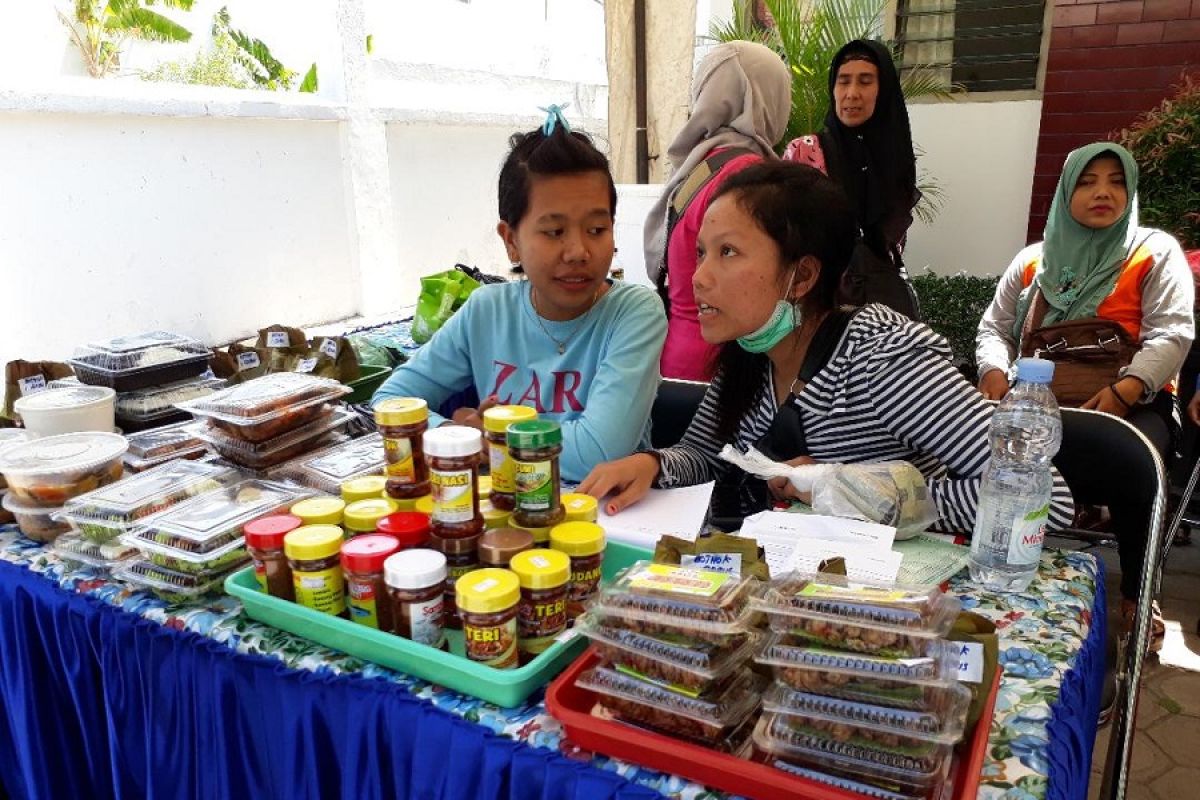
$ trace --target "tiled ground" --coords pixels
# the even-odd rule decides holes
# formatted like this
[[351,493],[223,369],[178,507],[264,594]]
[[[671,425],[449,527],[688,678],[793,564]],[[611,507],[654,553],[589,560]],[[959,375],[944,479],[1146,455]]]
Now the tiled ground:
[[[1196,531],[1196,543],[1172,547],[1166,564],[1160,601],[1167,626],[1166,642],[1160,655],[1147,659],[1135,733],[1131,777],[1127,798],[1131,800],[1178,800],[1200,797],[1200,638],[1197,634],[1197,621],[1200,617],[1200,531]],[[1119,600],[1117,554],[1113,548],[1097,548],[1109,568],[1107,585],[1110,602],[1110,626],[1116,623],[1116,606]],[[1100,728],[1095,745],[1089,796],[1098,798],[1101,772],[1108,745],[1111,725]]]

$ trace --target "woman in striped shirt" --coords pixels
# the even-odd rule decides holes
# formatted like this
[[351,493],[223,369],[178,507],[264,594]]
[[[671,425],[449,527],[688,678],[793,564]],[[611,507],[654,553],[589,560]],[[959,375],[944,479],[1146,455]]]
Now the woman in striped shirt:
[[[925,477],[940,518],[935,528],[970,533],[974,523],[982,472],[989,456],[990,406],[953,366],[947,342],[928,328],[876,303],[857,310],[836,310],[834,297],[855,241],[855,220],[839,187],[816,170],[796,164],[774,162],[749,167],[724,182],[705,215],[698,241],[698,268],[693,281],[704,339],[722,345],[714,378],[682,441],[673,447],[640,453],[595,467],[579,490],[607,500],[606,510],[613,514],[642,498],[649,488],[684,486],[715,480],[713,516],[739,518],[767,507],[769,495],[807,500],[780,478],[766,485],[718,458],[719,451],[729,442],[743,450],[769,436],[777,456],[793,455],[789,463],[852,463],[904,460],[915,466]],[[1049,524],[1055,529],[1070,523],[1074,506],[1066,484],[1056,472]],[[780,435],[793,438],[780,453]]]

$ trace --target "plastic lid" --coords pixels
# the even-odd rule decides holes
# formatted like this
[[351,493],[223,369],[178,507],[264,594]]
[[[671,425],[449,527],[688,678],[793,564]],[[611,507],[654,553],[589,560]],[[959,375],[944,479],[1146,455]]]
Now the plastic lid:
[[154,331],[92,343],[77,350],[73,358],[68,362],[74,365],[83,382],[87,382],[89,369],[115,373],[121,373],[209,357],[209,350],[198,340],[176,334],[160,331]]
[[178,413],[173,406],[177,403],[209,395],[226,386],[225,379],[201,377],[179,382],[131,392],[122,392],[115,400],[115,413],[120,417],[138,419],[158,416],[167,413]]
[[77,432],[37,439],[13,446],[0,453],[0,473],[12,472],[23,475],[45,475],[89,469],[117,459],[124,454],[128,446],[124,437],[118,434],[97,432]]
[[598,518],[598,501],[590,495],[575,493],[566,493],[561,496],[561,501],[566,513],[565,522],[589,522],[594,523]]
[[493,613],[507,610],[518,604],[520,597],[520,585],[517,577],[513,572],[503,569],[487,568],[470,572],[458,579],[455,585],[456,593],[456,604],[459,610],[469,613]]
[[193,496],[220,488],[223,483],[231,482],[236,473],[232,469],[219,465],[183,460],[167,462],[135,475],[67,500],[64,506],[65,514],[78,524],[86,520],[110,525],[121,530],[129,523],[166,509]]
[[33,432],[18,428],[0,428],[0,451],[24,442],[30,441],[38,437]]
[[400,543],[395,537],[381,534],[367,534],[345,541],[341,547],[341,562],[345,571],[360,573],[375,573],[384,571],[384,562],[399,549]]
[[427,402],[420,398],[389,398],[378,403],[374,408],[375,423],[382,426],[399,426],[419,423],[428,420],[428,409]]
[[284,536],[284,549],[287,557],[299,561],[322,560],[339,554],[344,538],[343,530],[335,525],[317,524],[303,526],[292,531]]
[[509,526],[511,516],[511,512],[496,508],[489,500],[480,500],[480,512],[483,517],[485,529],[488,530],[505,527]]
[[79,385],[75,387],[48,389],[18,398],[14,404],[14,410],[19,414],[31,411],[46,411],[82,408],[112,401],[115,396],[115,391],[108,387]]
[[429,588],[444,583],[447,576],[447,561],[445,555],[432,549],[410,549],[390,555],[383,564],[384,578],[388,586],[403,590],[413,590]]
[[268,514],[281,513],[309,493],[296,487],[255,480],[248,480],[229,488],[206,493],[184,502],[146,520],[146,529],[141,536],[171,538],[194,552],[203,552],[242,537],[242,525]]
[[250,521],[244,525],[243,530],[246,546],[267,550],[277,550],[282,548],[285,535],[304,525],[302,518],[289,514],[277,514]]
[[88,348],[109,353],[120,354],[135,352],[157,347],[199,344],[196,340],[182,335],[163,331],[149,331],[131,335],[116,337],[106,340],[91,342],[87,343]]
[[374,475],[352,479],[343,483],[341,487],[342,499],[348,504],[357,501],[381,497],[386,485],[386,477]]
[[509,527],[521,530],[528,531],[533,537],[535,542],[540,543],[544,543],[549,542],[552,529],[552,527],[528,527],[520,524],[516,521],[515,516],[510,516]]
[[758,583],[754,579],[688,567],[639,561],[622,571],[611,585],[602,590],[598,608],[605,616],[610,615],[629,621],[678,626],[682,629],[723,634],[745,632],[755,616],[748,604]]
[[490,476],[482,475],[478,477],[476,485],[476,493],[481,501],[487,500],[490,496],[492,491],[492,481]]
[[404,509],[401,505],[401,510],[411,510],[431,517],[433,512],[433,500],[431,495],[426,495],[411,501],[412,505],[412,509]]
[[295,372],[278,372],[259,377],[200,398],[178,404],[179,408],[194,414],[213,417],[237,424],[253,424],[276,418],[301,408],[335,399],[349,393],[351,389],[333,380]]
[[509,567],[517,576],[522,588],[533,590],[550,589],[565,585],[570,580],[570,559],[565,553],[549,549],[535,549],[523,551],[512,556]]
[[869,738],[894,734],[921,741],[955,745],[962,738],[972,691],[960,684],[944,688],[933,695],[937,698],[937,707],[925,710],[892,708],[797,690],[777,682],[763,697],[763,707],[767,711],[804,720],[817,720],[850,727]]
[[1030,357],[1017,360],[1017,380],[1025,381],[1042,384],[1050,384],[1053,378],[1055,367],[1054,363],[1048,360]]
[[485,431],[496,433],[506,433],[509,425],[513,423],[537,420],[537,410],[531,407],[518,405],[502,405],[493,407],[484,412],[483,419]]
[[345,506],[343,521],[344,526],[349,530],[362,532],[376,531],[379,520],[399,510],[396,502],[387,498],[377,497],[368,499],[356,501]]
[[524,422],[514,423],[507,429],[507,443],[509,448],[536,449],[558,445],[562,444],[562,437],[561,428],[558,422],[546,420],[536,420]]
[[410,548],[424,545],[429,541],[430,527],[430,520],[428,515],[410,511],[398,511],[380,518],[376,524],[376,529],[379,533],[391,535],[400,542],[401,547]]
[[134,433],[127,436],[129,454],[138,459],[148,460],[184,451],[203,448],[204,443],[187,429],[191,425],[190,421]]
[[[331,494],[338,494],[345,483],[358,478],[381,474],[385,464],[384,448],[382,438],[377,432],[366,436],[341,443],[312,452],[308,452],[278,467],[272,474],[293,478],[300,482]],[[372,494],[351,498],[346,502],[380,496],[384,487],[381,483],[380,489]]]
[[550,536],[551,547],[569,555],[579,557],[595,555],[604,551],[605,547],[605,536],[604,529],[597,524],[590,522],[567,522],[554,527],[551,531]]
[[476,554],[479,541],[483,535],[460,538],[444,538],[430,532],[429,539],[430,547],[449,556],[455,556],[467,554]]
[[339,498],[322,496],[309,498],[298,502],[291,506],[291,514],[301,519],[305,525],[339,525],[343,519],[343,514],[347,504]]
[[424,451],[427,456],[446,458],[460,458],[479,454],[482,449],[482,435],[477,429],[465,426],[453,425],[426,431],[423,437]]
[[534,548],[534,541],[532,536],[528,531],[502,527],[487,531],[481,535],[478,545],[478,551],[481,562],[497,565],[502,564],[507,565],[514,556],[524,551]]

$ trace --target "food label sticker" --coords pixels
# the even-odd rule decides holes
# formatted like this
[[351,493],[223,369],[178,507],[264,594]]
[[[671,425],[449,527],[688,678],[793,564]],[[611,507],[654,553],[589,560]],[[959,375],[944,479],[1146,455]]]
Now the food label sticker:
[[493,492],[508,494],[513,494],[515,490],[514,467],[506,445],[493,442],[488,442],[489,462]]
[[310,373],[315,367],[317,363],[317,358],[306,358],[299,361],[296,367],[295,371],[299,373]]
[[959,648],[958,679],[960,682],[979,683],[983,680],[984,659],[983,644],[976,642],[958,642]]
[[895,590],[859,585],[839,586],[814,582],[808,582],[796,595],[803,597],[812,597],[838,599],[848,599],[860,601],[893,602],[902,600],[908,596],[906,592],[899,590]]
[[31,394],[44,390],[46,387],[46,381],[44,376],[40,374],[20,379],[17,381],[20,394],[22,397]]
[[403,484],[412,484],[416,482],[416,473],[411,440],[407,438],[384,438],[383,446],[386,463],[384,472],[387,477]]
[[736,575],[741,575],[741,553],[701,553],[699,554],[685,554],[681,556],[681,565],[689,566],[714,572]]
[[290,341],[287,332],[283,331],[268,331],[266,338],[267,347],[274,348],[289,347]]
[[336,360],[339,348],[339,342],[335,339],[328,338],[323,340],[319,350],[330,358]]
[[709,571],[664,564],[648,564],[630,578],[630,588],[637,590],[649,590],[707,597],[713,596],[731,579],[730,575]]
[[472,521],[475,517],[475,490],[472,470],[450,471],[430,470],[430,478],[434,520],[443,523],[462,523]]
[[514,461],[515,499],[516,509],[528,512],[541,512],[550,510],[555,499],[558,488],[553,482],[554,471],[551,461],[542,461],[528,462]]
[[261,363],[260,359],[256,351],[248,351],[237,354],[237,360],[239,371],[244,370],[257,368]]
[[475,586],[473,591],[480,594],[485,593],[491,589],[495,588],[498,584],[497,580],[490,578],[483,580]]
[[531,563],[539,568],[544,569],[550,567],[550,562],[545,557],[539,556],[533,556],[529,559]]
[[574,628],[568,628],[555,637],[555,641],[564,643],[572,640],[579,636],[579,631]]

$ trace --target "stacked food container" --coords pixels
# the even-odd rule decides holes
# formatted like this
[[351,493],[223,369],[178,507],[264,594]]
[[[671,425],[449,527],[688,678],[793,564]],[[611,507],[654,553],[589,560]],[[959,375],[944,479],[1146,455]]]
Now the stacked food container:
[[307,494],[295,487],[263,481],[251,480],[196,496],[150,517],[120,537],[121,541],[140,550],[143,558],[131,561],[114,571],[114,577],[147,589],[170,601],[189,600],[219,587],[226,576],[249,560],[244,543],[243,526],[254,519],[284,510]]
[[136,473],[141,472],[162,464],[181,459],[200,459],[208,454],[207,445],[192,432],[190,423],[176,423],[171,425],[150,429],[127,435],[128,449],[124,459],[126,471]]
[[[0,454],[14,446],[35,438],[32,434],[22,429],[10,428],[1,428],[0,433]],[[12,514],[4,508],[3,502],[8,492],[7,482],[2,473],[0,473],[0,524],[8,524],[16,521]]]
[[116,392],[115,422],[123,431],[132,432],[185,420],[188,416],[175,408],[174,404],[208,394],[224,385],[224,381],[207,376],[210,352],[200,341],[161,330],[89,344],[78,349],[70,362],[80,383],[109,388]]
[[40,438],[14,445],[0,453],[0,470],[9,488],[2,501],[4,508],[12,514],[21,530],[27,537],[47,543],[70,528],[69,523],[59,519],[64,504],[75,497],[119,480],[123,475],[122,457],[127,447],[124,437],[112,433],[82,432]]
[[214,393],[209,396],[178,404],[179,408],[204,419],[189,428],[192,433],[205,441],[224,458],[250,470],[264,471],[318,448],[344,440],[336,431],[354,417],[353,412],[335,407],[333,402],[351,390],[333,380],[297,373],[272,373]]
[[777,767],[844,788],[878,797],[882,788],[895,800],[937,798],[947,778],[953,746],[962,739],[971,693],[957,682],[957,646],[943,639],[961,608],[958,600],[932,587],[872,587],[827,574],[818,578],[795,574],[776,580],[750,604],[767,615],[771,630],[754,659],[774,672],[775,681],[763,699],[764,712],[752,735],[756,756]]
[[624,570],[576,625],[588,636],[605,660],[581,675],[576,684],[597,694],[599,707],[615,718],[711,747],[736,753],[750,733],[766,680],[751,670],[750,660],[759,639],[753,628],[759,616],[749,603],[757,581],[739,576],[642,561]]
[[[382,476],[385,460],[382,436],[376,432],[357,439],[339,443],[303,455],[267,471],[266,477],[273,480],[290,479],[325,493],[335,495],[342,492],[344,484],[364,476]],[[382,488],[373,494],[377,497],[382,496]]]

